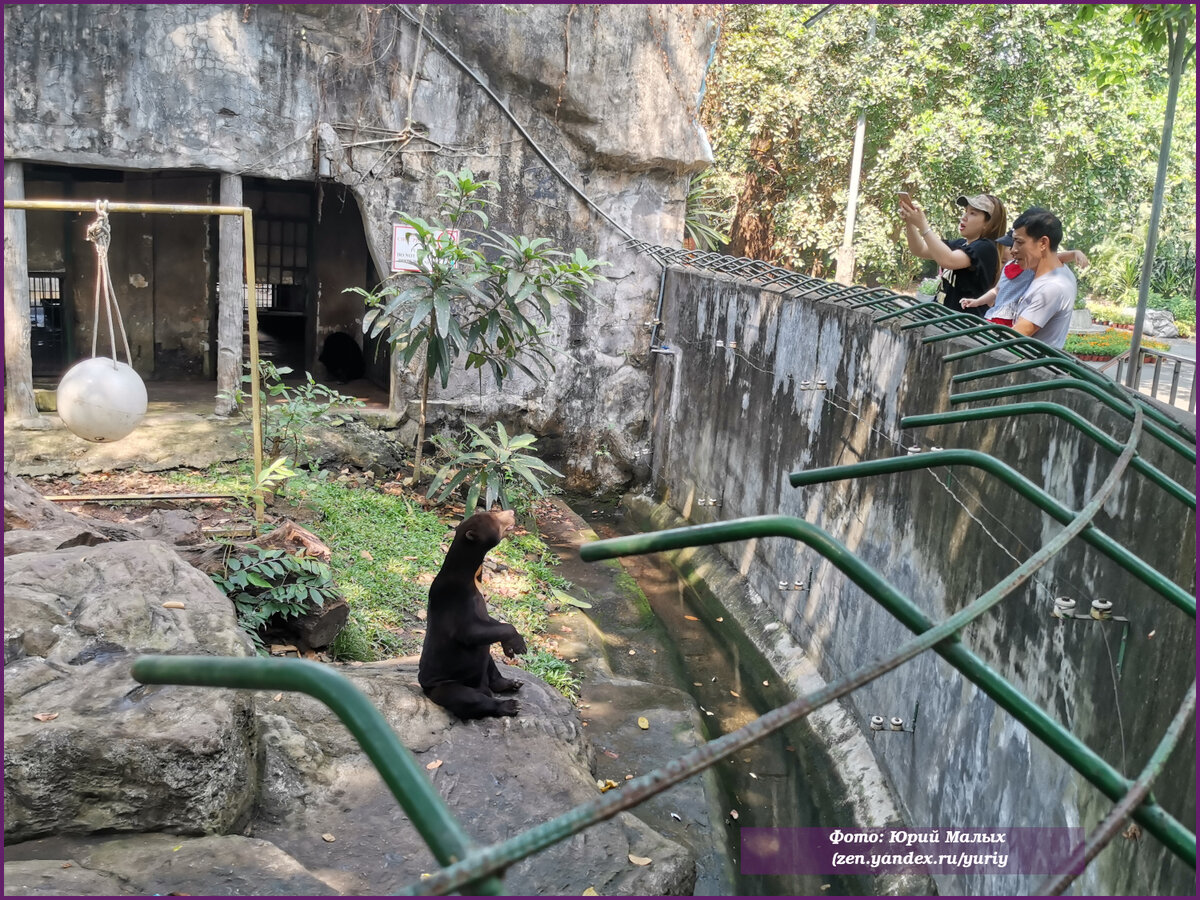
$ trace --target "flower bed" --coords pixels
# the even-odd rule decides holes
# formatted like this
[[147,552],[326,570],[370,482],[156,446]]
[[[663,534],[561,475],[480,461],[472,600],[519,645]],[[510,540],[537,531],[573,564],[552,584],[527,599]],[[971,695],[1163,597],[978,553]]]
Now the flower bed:
[[[1101,333],[1091,334],[1069,334],[1064,347],[1066,351],[1074,354],[1083,360],[1098,361],[1108,360],[1129,350],[1131,345],[1131,333],[1111,328]],[[1169,345],[1150,339],[1144,339],[1142,343],[1143,349],[1169,350]],[[1146,361],[1152,361],[1154,357],[1148,357]]]

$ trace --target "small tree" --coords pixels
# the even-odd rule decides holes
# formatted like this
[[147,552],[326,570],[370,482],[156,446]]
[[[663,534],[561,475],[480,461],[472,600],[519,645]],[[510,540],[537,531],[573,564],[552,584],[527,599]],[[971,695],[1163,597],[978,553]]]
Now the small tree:
[[[453,368],[461,359],[466,369],[489,367],[498,388],[514,367],[536,379],[553,367],[546,341],[553,307],[563,300],[578,309],[596,283],[605,279],[597,271],[605,262],[588,257],[581,249],[570,254],[551,247],[548,238],[513,237],[499,232],[489,234],[484,189],[499,189],[494,181],[477,181],[469,168],[456,173],[440,171],[437,178],[446,180],[437,217],[429,221],[402,213],[398,219],[415,230],[418,272],[395,274],[373,292],[354,287],[346,290],[362,295],[369,309],[364,319],[364,331],[374,337],[388,328],[388,338],[408,366],[424,349],[413,481],[419,480],[430,379],[436,374],[445,388]],[[475,221],[483,230],[466,229],[465,224]],[[525,363],[531,363],[539,370],[537,374]],[[457,230],[457,241],[449,235]]]

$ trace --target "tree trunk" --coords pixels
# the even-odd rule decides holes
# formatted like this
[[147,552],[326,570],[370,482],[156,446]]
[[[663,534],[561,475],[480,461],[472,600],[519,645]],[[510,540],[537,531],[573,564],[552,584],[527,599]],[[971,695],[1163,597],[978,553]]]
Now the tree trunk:
[[[244,273],[243,221],[235,216],[219,216],[219,260],[218,279],[222,287],[219,298],[217,333],[217,397],[215,409],[216,416],[229,416],[236,411],[232,395],[239,385],[243,367],[244,317],[244,284],[249,292],[249,302],[254,302],[254,273]],[[224,206],[243,206],[242,181],[240,175],[222,174],[220,180],[220,204]]]
[[[425,360],[421,385],[421,394],[419,407],[418,428],[415,450],[415,459],[412,480],[414,488],[419,481],[422,452],[425,435],[427,416],[427,406],[430,377],[427,360]],[[428,354],[428,342],[425,353]],[[430,327],[432,333],[432,321]]]
[[[751,171],[746,174],[745,186],[739,198],[735,215],[730,232],[729,254],[772,262],[777,259],[773,244],[774,235],[773,204],[763,180],[756,172]],[[754,156],[759,157],[768,154],[771,148],[770,138],[754,138],[751,149]]]
[[[20,419],[31,419],[38,417],[32,383],[31,331],[26,234],[26,213],[21,210],[5,211],[4,236],[4,288],[5,415]],[[24,200],[23,163],[5,161],[4,166],[4,196],[6,200]]]

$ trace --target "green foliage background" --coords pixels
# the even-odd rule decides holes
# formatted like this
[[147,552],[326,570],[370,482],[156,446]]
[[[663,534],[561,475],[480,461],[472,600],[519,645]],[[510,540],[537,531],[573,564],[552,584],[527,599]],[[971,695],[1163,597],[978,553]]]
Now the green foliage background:
[[[1090,250],[1112,235],[1145,234],[1167,94],[1167,51],[1147,49],[1119,6],[1097,7],[1089,18],[1064,5],[839,5],[807,29],[801,26],[821,5],[726,5],[719,53],[710,72],[702,117],[714,145],[716,181],[727,195],[741,197],[732,240],[754,217],[770,245],[758,247],[753,255],[830,277],[843,233],[855,122],[860,109],[866,109],[866,138],[855,240],[859,283],[905,284],[921,274],[921,262],[903,249],[894,192],[907,189],[929,212],[931,223],[942,233],[953,233],[957,219],[954,197],[987,190],[1003,198],[1010,218],[1034,203],[1055,210],[1065,222],[1065,246]],[[1195,59],[1186,68],[1177,111],[1161,235],[1194,241],[1195,193]],[[875,39],[867,43],[869,19],[877,16]]]

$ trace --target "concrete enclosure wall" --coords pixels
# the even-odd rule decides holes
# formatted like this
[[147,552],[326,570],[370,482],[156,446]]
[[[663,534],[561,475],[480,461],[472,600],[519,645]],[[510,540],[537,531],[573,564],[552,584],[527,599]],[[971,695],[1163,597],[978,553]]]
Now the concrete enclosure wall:
[[[896,322],[873,324],[871,312],[791,298],[724,277],[673,268],[667,275],[662,334],[674,353],[660,355],[655,373],[653,473],[657,495],[694,523],[779,513],[800,517],[828,531],[939,622],[992,587],[1060,530],[1059,525],[999,482],[962,467],[871,478],[794,490],[786,483],[789,472],[899,455],[912,445],[983,449],[1009,464],[1072,509],[1081,508],[1106,476],[1116,457],[1058,419],[1040,416],[900,432],[901,416],[946,410],[951,374],[1012,361],[998,353],[942,366],[941,356],[968,343],[921,345],[921,331],[901,331]],[[1077,538],[1027,584],[961,634],[967,646],[1120,771],[1132,778],[1143,767],[1194,678],[1195,621]],[[1112,804],[965,678],[932,653],[926,653],[854,693],[847,702],[865,730],[872,714],[911,720],[919,703],[915,734],[885,736],[871,745],[912,826],[1095,826]],[[723,545],[721,551],[830,681],[888,653],[911,634],[827,561],[801,543],[777,538]],[[1195,515],[1131,469],[1095,520],[1096,526],[1182,586],[1195,586]],[[1151,837],[1139,844],[1120,839],[1081,878],[1082,893],[1186,893],[1195,875]],[[1183,823],[1195,822],[1194,744],[1189,738],[1176,751],[1154,792],[1166,809]],[[1049,617],[1054,595],[1074,596],[1084,611],[1094,597],[1107,597],[1131,621],[1118,680],[1114,669],[1123,639],[1120,624],[1063,623]],[[1037,876],[941,876],[942,892],[972,895],[1027,893],[1041,882]],[[1130,423],[1078,391],[1058,391],[1045,398],[1067,405],[1123,441]],[[1138,451],[1183,484],[1194,484],[1195,467],[1147,436]],[[805,389],[822,378],[828,390]],[[719,508],[697,501],[721,499]]]

